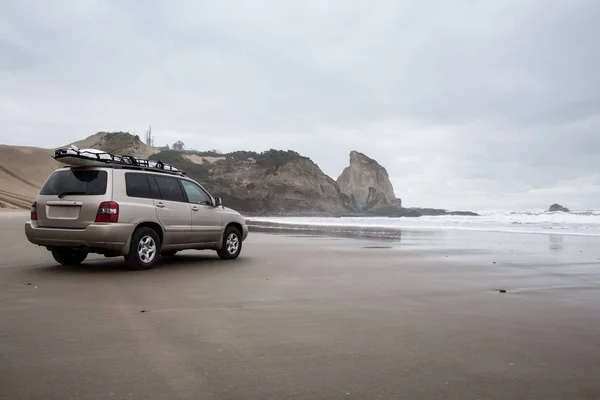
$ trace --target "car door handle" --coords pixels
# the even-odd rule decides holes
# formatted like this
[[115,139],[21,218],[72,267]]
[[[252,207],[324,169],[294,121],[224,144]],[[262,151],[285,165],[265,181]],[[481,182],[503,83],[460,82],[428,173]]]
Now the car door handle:
[[164,208],[165,206],[162,202],[158,202],[157,204],[156,202],[156,207],[160,208]]
[[196,211],[195,212],[199,210],[199,208],[197,206],[193,206],[191,207],[192,211]]

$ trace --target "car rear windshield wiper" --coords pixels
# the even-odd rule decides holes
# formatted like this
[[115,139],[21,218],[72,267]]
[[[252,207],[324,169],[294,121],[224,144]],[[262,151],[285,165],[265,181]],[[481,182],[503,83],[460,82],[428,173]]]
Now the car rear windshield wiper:
[[87,193],[80,191],[66,191],[61,193],[57,196],[60,198],[62,198],[68,195],[84,195]]

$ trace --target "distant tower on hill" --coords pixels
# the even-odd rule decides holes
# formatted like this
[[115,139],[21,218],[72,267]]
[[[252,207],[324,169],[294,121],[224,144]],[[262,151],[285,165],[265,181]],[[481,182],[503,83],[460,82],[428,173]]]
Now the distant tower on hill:
[[151,126],[150,125],[148,129],[146,132],[146,144],[151,147],[155,146],[154,145],[154,137],[152,134],[151,130]]

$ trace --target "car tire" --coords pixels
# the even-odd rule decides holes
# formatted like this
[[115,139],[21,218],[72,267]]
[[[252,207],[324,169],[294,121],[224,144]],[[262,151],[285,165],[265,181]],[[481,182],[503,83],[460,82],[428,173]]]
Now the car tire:
[[167,251],[163,251],[161,254],[161,256],[168,257],[173,257],[179,252],[176,250],[171,250]]
[[242,239],[241,232],[236,228],[232,226],[228,226],[225,230],[223,237],[223,244],[221,249],[217,250],[217,253],[220,258],[226,260],[236,259],[239,255],[241,251],[242,247]]
[[159,258],[161,245],[159,237],[157,233],[153,228],[143,227],[138,229],[133,233],[130,246],[129,253],[125,256],[125,260],[129,268],[133,270],[146,270],[150,269],[155,265]]
[[66,248],[58,248],[51,251],[53,257],[59,264],[67,266],[73,266],[81,264],[88,256],[88,252],[83,250],[70,249]]

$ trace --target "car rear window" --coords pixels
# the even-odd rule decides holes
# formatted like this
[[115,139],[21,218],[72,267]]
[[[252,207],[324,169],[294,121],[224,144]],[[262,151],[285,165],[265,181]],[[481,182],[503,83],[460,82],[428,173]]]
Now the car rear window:
[[40,195],[59,195],[63,194],[84,195],[105,195],[107,187],[107,172],[102,170],[66,170],[62,171],[57,171],[52,174],[40,190]]

